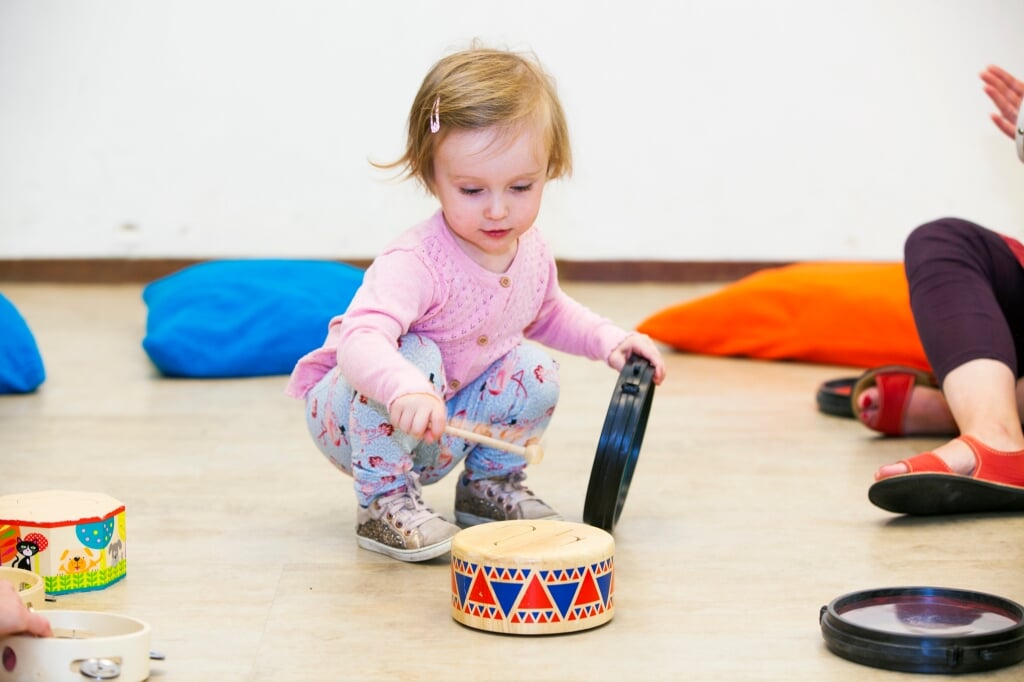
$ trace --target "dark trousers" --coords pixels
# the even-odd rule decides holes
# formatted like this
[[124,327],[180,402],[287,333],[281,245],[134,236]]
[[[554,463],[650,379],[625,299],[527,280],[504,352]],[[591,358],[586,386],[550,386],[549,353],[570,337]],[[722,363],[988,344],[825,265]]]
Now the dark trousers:
[[994,359],[1006,364],[1019,379],[1024,363],[1024,269],[1002,235],[967,221],[954,218],[944,218],[920,226],[911,233],[905,244],[905,268],[909,286],[912,311],[923,348],[940,384],[951,370],[973,359]]

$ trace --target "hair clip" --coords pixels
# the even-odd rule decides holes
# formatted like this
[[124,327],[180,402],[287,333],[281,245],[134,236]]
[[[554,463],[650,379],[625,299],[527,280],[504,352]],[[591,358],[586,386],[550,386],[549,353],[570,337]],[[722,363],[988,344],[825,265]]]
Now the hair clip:
[[431,133],[437,133],[440,129],[439,107],[440,97],[437,97],[434,103],[430,114],[429,121],[430,129]]

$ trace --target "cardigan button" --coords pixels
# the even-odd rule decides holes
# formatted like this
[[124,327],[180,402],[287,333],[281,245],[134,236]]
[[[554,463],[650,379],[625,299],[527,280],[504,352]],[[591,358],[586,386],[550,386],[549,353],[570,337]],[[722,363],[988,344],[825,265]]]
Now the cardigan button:
[[488,344],[489,340],[487,336],[485,335],[480,335],[477,340],[477,344],[480,346],[484,346]]
[[501,287],[506,288],[511,287],[511,280],[508,276],[502,276],[499,281]]
[[461,387],[461,382],[457,380],[451,380],[449,383],[449,387],[453,390],[457,390]]

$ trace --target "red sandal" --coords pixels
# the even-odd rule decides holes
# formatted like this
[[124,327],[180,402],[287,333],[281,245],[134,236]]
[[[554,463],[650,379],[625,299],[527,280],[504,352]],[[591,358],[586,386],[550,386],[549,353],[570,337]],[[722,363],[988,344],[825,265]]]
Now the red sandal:
[[907,473],[884,478],[874,483],[868,491],[869,500],[877,506],[891,512],[915,515],[930,515],[1024,511],[1024,451],[1008,452],[994,450],[972,437],[963,435],[957,438],[969,446],[974,454],[976,463],[974,471],[969,475],[956,474],[934,453],[928,452],[900,461],[909,468]]
[[918,369],[895,365],[889,365],[870,370],[861,375],[854,385],[850,395],[851,407],[857,419],[861,420],[860,396],[868,387],[877,386],[879,391],[878,423],[874,426],[864,425],[884,434],[896,436],[903,435],[903,423],[906,410],[913,388],[918,385],[938,388],[938,383],[934,375]]

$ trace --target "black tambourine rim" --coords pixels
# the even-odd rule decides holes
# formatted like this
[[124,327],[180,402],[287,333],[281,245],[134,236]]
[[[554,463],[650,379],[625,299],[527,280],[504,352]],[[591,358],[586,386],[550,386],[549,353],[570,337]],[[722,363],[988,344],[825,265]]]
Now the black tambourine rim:
[[[839,597],[820,609],[819,620],[827,648],[838,656],[867,666],[905,672],[945,674],[979,672],[1010,666],[1024,660],[1024,607],[1008,599],[976,591],[934,587],[894,587],[855,592]],[[1008,621],[1008,626],[979,633],[927,634],[900,633],[856,623],[849,615],[861,608],[879,605],[896,605],[929,608],[940,602],[973,608],[982,616],[987,615]]]
[[592,469],[586,496],[583,514],[584,522],[611,532],[617,523],[622,511],[635,469],[644,436],[654,394],[653,368],[646,359],[634,354],[621,371],[606,415]]
[[818,410],[822,413],[838,417],[855,418],[855,413],[853,409],[851,399],[852,389],[858,379],[857,377],[848,377],[826,381],[819,386],[816,395]]

